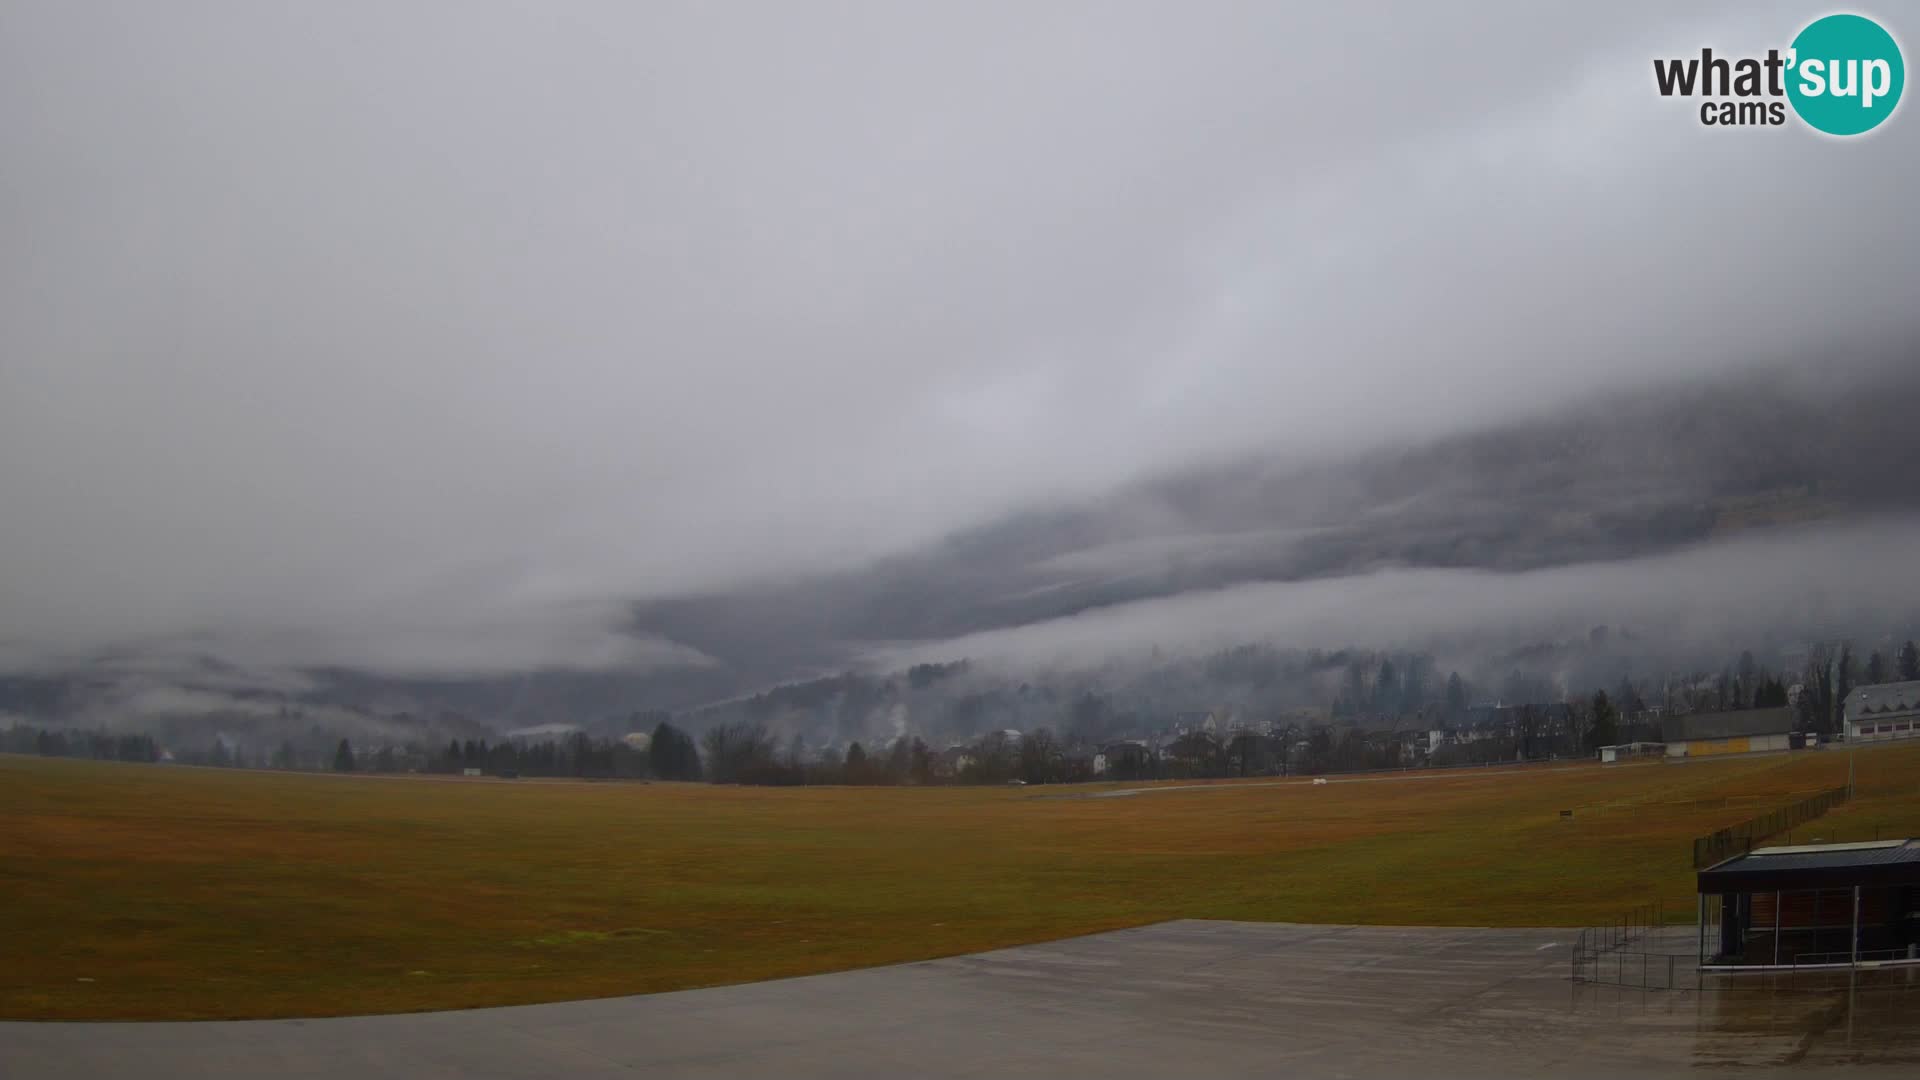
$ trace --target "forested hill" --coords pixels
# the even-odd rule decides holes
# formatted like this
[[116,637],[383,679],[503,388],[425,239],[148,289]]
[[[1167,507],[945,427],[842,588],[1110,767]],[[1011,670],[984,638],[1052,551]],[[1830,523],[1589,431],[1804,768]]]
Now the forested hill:
[[706,672],[701,681],[718,691],[735,677],[752,686],[846,663],[846,643],[941,638],[1044,620],[1131,601],[1250,581],[1297,581],[1396,566],[1513,570],[1646,555],[1770,525],[1906,510],[1920,503],[1920,359],[1828,380],[1808,371],[1772,379],[1706,380],[1623,396],[1465,436],[1338,461],[1298,464],[1274,460],[1243,462],[1157,479],[1085,503],[1020,514],[869,568],[744,592],[686,597],[639,605],[634,623],[729,661],[726,672]]

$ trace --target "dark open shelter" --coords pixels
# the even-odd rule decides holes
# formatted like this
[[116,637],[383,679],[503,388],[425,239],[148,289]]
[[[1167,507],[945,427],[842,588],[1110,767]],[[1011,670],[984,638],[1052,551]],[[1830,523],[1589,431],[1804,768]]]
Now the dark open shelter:
[[1723,861],[1697,873],[1701,908],[1700,963],[1709,968],[1815,967],[1920,962],[1920,843],[1909,839],[1874,842],[1761,848]]

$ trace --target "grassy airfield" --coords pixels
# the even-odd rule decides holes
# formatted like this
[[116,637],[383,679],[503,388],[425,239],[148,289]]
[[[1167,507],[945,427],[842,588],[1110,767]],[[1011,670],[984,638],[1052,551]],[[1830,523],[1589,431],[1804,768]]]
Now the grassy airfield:
[[[308,1016],[498,1005],[689,988],[941,956],[1185,917],[1387,924],[1576,925],[1655,899],[1691,918],[1690,838],[1846,780],[1846,753],[1808,752],[1682,763],[1475,771],[1348,781],[1223,784],[1087,798],[1112,788],[761,788],[286,774],[0,757],[0,1019],[171,1019]],[[1858,752],[1858,800],[1795,832],[1794,840],[1920,835],[1920,743]]]

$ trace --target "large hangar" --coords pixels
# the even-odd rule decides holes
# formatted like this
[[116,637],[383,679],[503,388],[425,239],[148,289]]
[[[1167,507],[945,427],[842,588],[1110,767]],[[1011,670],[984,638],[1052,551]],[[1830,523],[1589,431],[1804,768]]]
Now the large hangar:
[[1787,707],[1687,714],[1666,717],[1662,725],[1662,735],[1668,757],[1692,757],[1791,749],[1794,724],[1794,711]]

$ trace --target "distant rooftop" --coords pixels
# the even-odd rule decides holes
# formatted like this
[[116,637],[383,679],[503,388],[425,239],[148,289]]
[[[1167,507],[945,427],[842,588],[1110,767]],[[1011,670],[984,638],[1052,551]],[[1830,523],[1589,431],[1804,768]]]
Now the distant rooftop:
[[1850,693],[1845,704],[1846,718],[1850,721],[1864,719],[1873,715],[1920,711],[1920,680],[1860,686]]
[[1792,731],[1794,724],[1794,711],[1789,707],[1770,708],[1687,714],[1666,717],[1662,724],[1663,739],[1669,743],[1697,740],[1786,733]]

